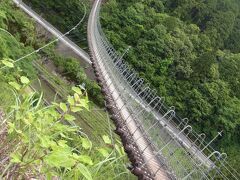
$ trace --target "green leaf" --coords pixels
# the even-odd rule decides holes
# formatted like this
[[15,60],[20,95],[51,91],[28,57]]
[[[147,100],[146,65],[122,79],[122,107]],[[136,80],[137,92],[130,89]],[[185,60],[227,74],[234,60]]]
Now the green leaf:
[[109,156],[109,151],[108,153],[107,149],[103,148],[101,148],[97,150],[101,153],[102,156],[106,158],[107,157]]
[[21,87],[18,83],[14,82],[9,82],[10,85],[17,90],[20,90],[21,88]]
[[80,88],[76,87],[72,87],[72,90],[78,94],[78,95],[82,95],[82,92]]
[[6,19],[7,18],[6,13],[5,11],[0,10],[0,17],[4,19]]
[[67,144],[67,141],[65,140],[60,140],[56,143],[58,143],[58,145],[64,148],[67,148],[69,151],[69,148]]
[[50,180],[54,179],[55,176],[56,178],[56,173],[49,171],[47,171],[46,174],[46,180]]
[[19,153],[14,153],[10,155],[11,159],[10,161],[13,163],[20,163],[21,161],[21,157]]
[[102,138],[106,144],[112,144],[111,140],[107,135],[103,135]]
[[78,168],[81,174],[88,180],[92,180],[92,178],[91,174],[86,166],[82,164],[78,164]]
[[80,107],[71,107],[71,111],[75,113],[83,110],[82,109],[81,107]]
[[79,161],[86,164],[91,165],[93,165],[93,163],[90,157],[91,156],[84,155],[80,155],[78,158]]
[[73,121],[77,119],[73,116],[68,114],[67,114],[64,116],[65,120],[69,121]]
[[91,140],[90,142],[89,140],[85,138],[81,138],[82,142],[82,147],[85,149],[90,149],[92,146]]
[[8,133],[11,134],[15,129],[15,125],[13,123],[9,122],[8,123]]
[[60,105],[60,108],[64,111],[62,112],[67,112],[68,110],[67,105],[64,103],[60,103],[59,107]]
[[72,96],[68,96],[68,102],[72,107],[75,103],[74,98]]
[[81,99],[80,102],[80,104],[78,104],[79,106],[84,108],[88,110],[89,110],[89,102],[88,98],[84,98],[86,99]]
[[47,155],[44,159],[47,164],[53,167],[60,168],[60,167],[71,168],[77,162],[72,158],[70,158],[72,154],[70,149],[65,147],[57,146],[56,146],[51,153],[52,154]]
[[7,59],[3,59],[5,60],[2,60],[2,63],[6,66],[10,68],[13,68],[14,66],[14,64],[8,60]]
[[23,131],[16,129],[14,130],[19,134],[23,134]]
[[22,77],[20,79],[22,84],[29,84],[30,82],[28,78],[24,76],[20,76]]
[[48,136],[44,136],[40,135],[42,136],[39,135],[38,137],[40,140],[40,146],[44,148],[48,148],[52,145],[56,143],[50,139],[52,137]]
[[124,154],[124,150],[121,146],[121,149],[118,144],[115,144],[115,148],[117,151],[119,155],[123,156],[125,153]]
[[74,93],[74,98],[76,102],[80,102],[80,98],[78,94],[76,93]]

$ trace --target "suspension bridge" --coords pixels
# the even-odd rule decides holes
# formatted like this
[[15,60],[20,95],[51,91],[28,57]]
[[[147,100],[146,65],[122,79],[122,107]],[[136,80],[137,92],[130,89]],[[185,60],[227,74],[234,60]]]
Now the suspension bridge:
[[126,152],[132,164],[128,169],[140,179],[216,179],[240,179],[240,175],[226,161],[227,155],[214,150],[211,146],[212,142],[221,135],[221,132],[211,141],[207,143],[205,134],[197,134],[188,123],[188,118],[181,119],[175,112],[175,108],[167,106],[164,102],[164,98],[158,96],[155,90],[150,88],[150,85],[145,83],[132,68],[125,62],[123,58],[128,49],[123,55],[119,55],[112,45],[108,41],[101,27],[100,18],[100,12],[102,0],[95,0],[89,17],[88,26],[88,39],[91,58],[74,43],[66,37],[72,30],[77,28],[79,24],[65,34],[63,34],[42,18],[30,8],[19,0],[13,0],[18,6],[60,40],[93,67],[98,82],[102,89],[106,102],[106,107],[111,115],[111,119],[116,123],[116,132],[121,138]]

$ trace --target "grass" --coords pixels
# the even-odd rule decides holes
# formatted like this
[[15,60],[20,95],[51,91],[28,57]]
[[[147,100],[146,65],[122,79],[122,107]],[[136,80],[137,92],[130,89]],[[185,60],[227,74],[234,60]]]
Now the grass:
[[4,83],[5,82],[0,82],[0,108],[4,109],[2,110],[7,110],[8,107],[13,104],[15,100],[14,96],[14,92],[12,91],[11,90],[11,89],[8,84]]
[[[109,120],[108,115],[105,111],[104,109],[101,109],[96,105],[92,102],[90,102],[90,111],[84,110],[80,113],[75,114],[76,119],[75,123],[80,126],[93,142],[98,143],[102,143],[102,139],[101,136],[105,134],[109,134]],[[65,100],[70,93],[71,91],[71,86],[65,81],[61,80],[58,76],[53,74],[46,68],[38,62],[36,62],[35,65],[39,73],[39,77],[42,77],[38,79],[37,79],[33,82],[32,86],[36,89],[43,92],[45,100],[50,101],[48,102],[56,101],[60,101]],[[110,121],[110,128],[113,129],[114,125]],[[118,137],[114,134],[114,138]]]
[[[82,128],[82,132],[86,133],[91,141],[94,145],[95,152],[99,148],[109,148],[113,154],[112,153],[113,159],[110,161],[105,163],[104,167],[101,165],[97,177],[98,180],[111,179],[136,179],[136,177],[129,172],[125,167],[128,162],[127,158],[123,151],[118,136],[111,132],[114,126],[109,119],[107,113],[102,109],[101,109],[92,102],[90,102],[90,111],[84,110],[77,114],[76,115],[77,120],[74,122]],[[66,82],[61,80],[59,77],[47,72],[44,73],[45,68],[43,66],[39,71],[39,78],[32,82],[31,86],[44,94],[44,99],[50,102],[55,101],[64,101],[71,90],[70,86]],[[15,103],[15,97],[11,89],[7,83],[0,82],[0,110],[3,106],[8,107]],[[112,144],[107,146],[104,142],[102,136],[104,135],[111,136]],[[90,154],[92,158],[96,160],[100,158],[99,154],[95,153]],[[32,92],[32,88],[27,88],[23,91],[27,93]],[[123,154],[119,155],[118,152],[119,152],[117,148],[113,148],[115,144],[120,149]],[[61,91],[61,95],[56,95],[55,89],[56,89]],[[64,91],[66,94],[62,95]]]
[[[90,140],[96,145],[101,146],[105,146],[102,136],[105,135],[109,135],[114,144],[121,144],[119,137],[116,134],[112,133],[114,126],[108,116],[107,112],[103,109],[100,108],[92,102],[90,102],[90,110],[84,110],[78,113],[75,113],[74,116],[76,117],[75,124],[82,128],[83,132],[86,133]],[[52,102],[53,101],[61,101],[65,100],[68,95],[70,94],[71,88],[67,82],[62,80],[58,76],[53,73],[51,73],[49,69],[38,63],[36,67],[39,73],[40,79],[36,79],[32,84],[33,87],[43,92],[45,100]],[[122,172],[122,171],[115,168],[111,167],[113,165],[110,165],[111,170],[115,169],[116,173],[119,177],[109,177],[108,174],[103,175],[98,179],[122,179],[123,177],[126,179],[136,179],[136,177],[127,171]],[[122,168],[126,170],[124,166],[128,161],[126,156],[125,156],[114,163],[119,164]],[[57,90],[57,95],[55,94]]]

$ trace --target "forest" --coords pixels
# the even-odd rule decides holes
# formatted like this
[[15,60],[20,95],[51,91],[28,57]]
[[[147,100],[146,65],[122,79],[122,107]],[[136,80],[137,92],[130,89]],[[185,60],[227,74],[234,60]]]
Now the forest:
[[104,28],[105,33],[115,48],[121,53],[129,46],[132,46],[125,59],[128,63],[138,71],[140,76],[144,78],[157,90],[159,95],[165,97],[168,105],[174,105],[177,111],[183,118],[188,117],[192,125],[200,132],[204,132],[208,135],[209,140],[215,136],[217,132],[223,130],[223,136],[216,141],[213,146],[227,153],[232,164],[239,170],[240,157],[239,153],[240,145],[239,135],[240,129],[240,32],[240,2],[237,0],[210,0],[206,1],[198,0],[147,0],[143,1],[131,0],[107,0],[101,13],[101,22]]

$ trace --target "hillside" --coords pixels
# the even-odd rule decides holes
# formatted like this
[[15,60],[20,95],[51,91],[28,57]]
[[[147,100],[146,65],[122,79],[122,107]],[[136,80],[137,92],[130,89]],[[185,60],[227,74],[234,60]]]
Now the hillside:
[[211,0],[207,1],[193,0],[148,0],[144,1],[130,0],[110,0],[105,3],[104,8],[101,13],[101,21],[104,27],[105,32],[113,45],[121,53],[129,46],[133,47],[125,58],[139,73],[144,78],[158,91],[158,94],[166,98],[167,104],[175,106],[178,113],[183,117],[188,117],[192,125],[200,132],[204,132],[208,135],[209,139],[215,135],[219,131],[223,130],[223,137],[214,142],[214,146],[228,153],[229,158],[238,170],[240,158],[239,153],[240,143],[239,139],[240,117],[240,47],[239,41],[240,39],[240,3],[236,0]]

